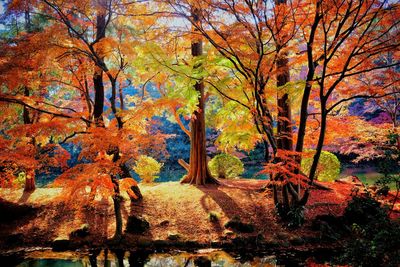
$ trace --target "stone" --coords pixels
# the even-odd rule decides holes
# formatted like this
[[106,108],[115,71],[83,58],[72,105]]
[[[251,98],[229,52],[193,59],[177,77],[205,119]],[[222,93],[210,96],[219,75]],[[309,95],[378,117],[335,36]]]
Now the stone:
[[168,233],[167,239],[173,241],[179,240],[181,236],[180,235],[179,233],[170,233],[172,232]]
[[254,231],[254,224],[244,223],[239,220],[241,219],[237,217],[233,217],[232,219],[227,222],[224,226],[225,228],[229,228],[237,232],[244,233],[253,233]]
[[195,266],[202,267],[211,267],[211,260],[204,256],[199,256],[194,259],[194,262]]
[[295,245],[295,246],[298,245],[303,245],[305,243],[304,239],[303,239],[300,237],[296,237],[292,238],[289,240],[290,244]]
[[169,220],[164,220],[159,223],[159,225],[163,227],[169,226],[170,223]]
[[14,245],[18,245],[23,244],[24,237],[22,233],[17,233],[9,235],[6,239],[6,243],[9,244]]
[[66,239],[62,237],[57,237],[57,238],[53,240],[52,245],[53,251],[65,251],[70,249],[71,243],[69,239]]
[[141,234],[149,230],[150,226],[149,222],[146,219],[133,215],[128,217],[126,228],[125,233]]
[[232,231],[227,229],[223,231],[224,236],[231,237],[235,235],[236,234]]
[[87,224],[82,224],[78,229],[71,232],[69,236],[72,238],[76,237],[81,238],[87,237],[90,233],[89,229],[89,225]]

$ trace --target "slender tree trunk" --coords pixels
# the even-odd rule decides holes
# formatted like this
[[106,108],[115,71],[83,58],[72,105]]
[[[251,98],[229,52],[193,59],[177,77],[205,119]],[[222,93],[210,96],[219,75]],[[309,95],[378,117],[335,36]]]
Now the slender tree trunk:
[[[29,113],[29,109],[25,106],[23,106],[23,120],[24,124],[30,124],[31,122]],[[24,96],[28,97],[30,96],[28,87],[25,86],[24,89]]]
[[[115,216],[116,224],[116,228],[113,240],[118,242],[121,240],[122,236],[122,231],[123,225],[121,207],[122,197],[120,193],[120,189],[118,179],[116,175],[115,174],[111,174],[111,181],[113,184],[114,193],[112,197],[113,201]],[[108,155],[113,155],[113,162],[116,163],[120,160],[119,149],[117,146],[115,147],[110,147],[108,151],[107,152]]]
[[114,194],[112,198],[113,200],[116,223],[116,225],[115,234],[113,238],[114,240],[119,241],[122,237],[122,229],[123,225],[121,207],[122,197],[120,193],[119,185],[118,180],[116,176],[112,175],[112,182],[114,185]]
[[[98,126],[104,126],[103,116],[104,102],[104,92],[103,75],[103,71],[100,67],[96,66],[94,72],[93,79],[95,95],[94,105],[93,112],[95,123]],[[105,38],[106,18],[105,12],[101,9],[97,14],[96,27],[96,40],[100,40]]]
[[[295,150],[300,153],[303,152],[305,134],[306,132],[306,127],[308,116],[308,105],[312,87],[312,82],[314,78],[315,70],[316,65],[313,58],[313,45],[315,36],[320,19],[321,21],[320,9],[321,1],[317,1],[314,21],[311,27],[310,35],[309,39],[307,43],[307,51],[308,71],[306,79],[306,83],[303,95],[301,104],[300,117],[300,122],[297,137],[297,141]],[[297,156],[297,160],[300,165],[301,162],[301,156]]]
[[[327,125],[327,114],[325,106],[325,103],[321,103],[321,117],[320,128],[319,137],[316,149],[316,153],[314,155],[312,164],[310,169],[309,180],[310,187],[313,183],[317,170],[318,164],[322,150],[325,138],[326,129]],[[301,200],[301,204],[304,205],[307,203],[309,196],[310,193],[309,188],[305,191],[305,193]]]
[[[129,169],[126,164],[127,163],[122,163],[121,162],[120,167],[122,173],[122,177],[125,178],[133,178],[130,173],[129,170]],[[130,200],[134,202],[135,201],[137,201],[143,199],[143,195],[141,193],[140,188],[136,185],[134,186],[132,186],[131,189],[138,198],[139,199],[135,199],[130,197]]]
[[[197,110],[193,114],[190,122],[191,134],[190,161],[189,163],[190,169],[188,173],[181,182],[199,185],[203,185],[209,183],[218,183],[218,181],[212,177],[207,165],[206,150],[206,139],[204,106],[204,85],[202,81],[198,81],[195,85],[195,90],[199,93]],[[202,56],[202,41],[198,37],[194,37],[191,47],[193,57]],[[192,12],[192,16],[195,23],[199,23],[199,14],[200,10],[193,8]]]
[[117,121],[118,127],[118,129],[122,129],[123,127],[123,122],[121,117],[117,114],[116,101],[116,89],[117,83],[116,79],[110,76],[109,75],[109,79],[111,83],[112,89],[112,93],[110,98],[111,108],[114,115]]

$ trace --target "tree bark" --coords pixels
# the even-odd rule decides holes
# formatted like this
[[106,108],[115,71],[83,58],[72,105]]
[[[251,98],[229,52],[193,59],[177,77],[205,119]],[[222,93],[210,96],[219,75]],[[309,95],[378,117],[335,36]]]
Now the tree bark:
[[[292,127],[291,106],[288,92],[281,87],[285,86],[290,80],[290,75],[288,63],[287,52],[282,51],[284,47],[283,45],[285,36],[283,35],[277,41],[278,58],[276,62],[277,76],[277,84],[278,90],[277,94],[278,98],[277,102],[278,108],[277,133],[277,149],[285,151],[293,151]],[[289,212],[293,201],[290,200],[289,181],[284,181],[284,176],[278,173],[274,179],[276,181],[284,182],[282,185],[273,187],[273,190],[281,190],[282,199],[274,197],[274,198],[279,203],[275,203],[282,214],[281,216],[285,217],[287,212]],[[286,0],[276,0],[276,5],[286,5]],[[278,163],[279,162],[285,163],[288,159],[284,158],[277,158]],[[278,192],[274,192],[274,195],[279,195]]]
[[[96,66],[95,67],[93,78],[94,87],[95,95],[94,108],[93,113],[96,126],[104,126],[103,116],[104,102],[104,92],[103,75],[103,71],[100,67]],[[96,40],[99,41],[104,38],[105,38],[106,18],[105,12],[102,10],[100,10],[97,15],[96,26]],[[105,58],[101,58],[102,61]]]
[[[291,151],[293,150],[292,125],[291,108],[289,96],[290,95],[286,92],[282,93],[278,93],[278,124],[277,128],[278,134],[277,143],[278,149],[281,149]],[[277,67],[280,71],[277,77],[277,86],[280,87],[284,85],[289,82],[290,77],[288,64],[288,60],[286,55],[282,55],[280,59],[277,62]]]
[[24,191],[27,192],[31,192],[35,190],[36,189],[35,182],[35,173],[32,169],[32,171],[27,171],[26,176]]
[[[113,239],[114,241],[118,242],[121,240],[122,236],[122,229],[123,225],[121,207],[122,197],[120,193],[120,189],[118,180],[115,174],[111,174],[111,181],[114,186],[113,185],[114,191],[114,193],[112,197],[113,201],[115,216],[116,224],[116,228],[115,233]],[[107,152],[108,155],[113,155],[113,157],[112,162],[117,163],[120,158],[119,152],[119,148],[116,146],[114,147],[110,147]]]
[[121,117],[117,114],[116,101],[116,89],[117,83],[116,79],[109,75],[109,79],[111,83],[112,89],[112,93],[110,98],[111,108],[114,115],[117,121],[118,129],[122,129],[123,127],[123,122]]
[[[204,84],[201,80],[195,83],[195,90],[199,93],[197,110],[193,114],[190,122],[191,138],[189,170],[188,174],[183,178],[181,182],[199,185],[204,185],[210,183],[218,183],[218,181],[212,177],[207,165],[206,150],[206,139],[204,105],[205,100],[204,93]],[[193,31],[195,36],[192,41],[191,49],[193,57],[202,56],[202,40],[196,35],[196,30]],[[200,10],[196,8],[192,8],[192,18],[195,23],[199,23],[199,14]],[[196,66],[197,68],[201,66]]]
[[[322,101],[321,106],[321,117],[320,128],[319,137],[316,149],[316,153],[314,155],[312,164],[310,169],[309,180],[309,186],[313,185],[313,183],[316,173],[318,165],[318,164],[322,150],[325,138],[327,123],[327,118],[326,103]],[[307,203],[309,196],[310,192],[309,187],[305,192],[304,196],[302,197],[301,204],[304,205]]]
[[113,185],[114,183],[114,194],[112,198],[113,200],[116,223],[116,227],[115,232],[113,239],[117,241],[121,240],[122,236],[122,229],[123,225],[121,207],[122,197],[120,194],[120,192],[118,180],[113,174],[111,178],[112,180]]
[[[142,195],[139,187],[137,186],[139,185],[135,185],[130,188],[133,192],[138,198],[139,199],[135,199],[131,197],[130,198],[131,202],[139,201],[139,200],[143,199],[143,195]],[[129,170],[129,169],[126,164],[127,163],[122,163],[121,162],[120,167],[122,173],[122,177],[124,178],[128,177],[129,178],[133,178],[130,173]]]

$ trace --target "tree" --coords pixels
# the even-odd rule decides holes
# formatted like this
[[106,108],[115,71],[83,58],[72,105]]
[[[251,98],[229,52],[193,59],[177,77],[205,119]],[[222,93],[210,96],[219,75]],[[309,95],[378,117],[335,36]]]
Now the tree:
[[[342,1],[306,3],[292,1],[284,5],[270,5],[261,1],[246,2],[226,1],[222,3],[201,2],[202,12],[201,23],[194,23],[187,14],[187,3],[169,1],[175,12],[189,19],[210,44],[224,57],[230,62],[235,74],[240,76],[247,85],[241,98],[231,97],[229,91],[220,92],[224,97],[236,102],[249,109],[254,117],[254,124],[263,136],[263,141],[272,147],[273,160],[270,160],[266,149],[267,172],[285,176],[283,188],[287,187],[290,197],[283,197],[284,206],[303,206],[307,202],[310,186],[314,184],[315,173],[326,133],[327,116],[343,103],[366,95],[357,94],[352,97],[346,97],[347,92],[355,93],[354,88],[348,87],[345,92],[338,89],[351,77],[396,65],[397,63],[372,66],[381,53],[398,48],[396,23],[393,19],[397,10],[394,5],[387,5],[385,1],[348,2]],[[301,50],[301,44],[306,44],[307,50],[298,52],[301,62],[307,62],[307,74],[300,112],[300,120],[295,154],[283,155],[284,151],[278,151],[277,138],[273,130],[273,110],[267,100],[270,93],[266,89],[277,72],[281,84],[288,80],[283,74],[285,69],[284,58],[285,53],[290,47],[295,51]],[[303,148],[310,108],[321,109],[320,118],[319,138],[316,145],[317,149],[306,186],[303,176],[299,171],[299,165]],[[291,184],[301,183],[308,188],[302,196],[299,191]],[[319,98],[319,103],[314,107],[310,107],[310,98]],[[288,107],[283,108],[281,100],[281,108],[278,112],[284,112],[288,115]],[[231,19],[218,20],[217,17],[226,17]],[[283,124],[282,120],[279,128],[285,128]],[[286,159],[282,166],[282,156]],[[297,38],[303,36],[303,42]],[[279,64],[281,68],[273,68]],[[291,56],[296,60],[297,56]]]
[[[199,185],[202,185],[210,183],[218,183],[218,181],[213,178],[210,172],[207,164],[205,122],[205,107],[204,84],[202,80],[195,82],[195,89],[198,94],[198,102],[197,107],[192,116],[190,122],[190,139],[191,143],[190,152],[190,158],[188,174],[183,178],[181,182]],[[202,43],[201,39],[194,28],[193,39],[191,47],[193,57],[198,57],[202,55]],[[199,23],[201,10],[196,7],[192,7],[192,16],[194,23]],[[195,66],[195,68],[199,68],[201,66]]]

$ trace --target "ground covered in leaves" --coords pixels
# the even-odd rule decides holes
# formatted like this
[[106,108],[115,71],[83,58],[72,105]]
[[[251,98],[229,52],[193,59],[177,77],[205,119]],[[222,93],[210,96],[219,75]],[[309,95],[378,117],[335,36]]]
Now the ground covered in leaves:
[[[125,233],[120,246],[166,246],[170,245],[208,247],[224,247],[232,245],[257,246],[257,242],[275,248],[283,248],[296,245],[300,250],[322,244],[317,240],[321,234],[312,229],[311,222],[318,215],[325,214],[338,216],[342,214],[346,205],[352,194],[361,192],[362,186],[356,181],[348,180],[326,184],[332,191],[314,189],[305,213],[307,223],[296,231],[287,227],[275,215],[271,192],[260,190],[268,182],[259,180],[236,179],[222,181],[221,185],[199,186],[183,185],[176,182],[141,184],[140,188],[144,198],[141,202],[131,203],[126,196],[122,210]],[[0,207],[2,215],[0,221],[0,245],[2,251],[24,247],[46,247],[63,246],[67,248],[90,247],[104,247],[113,236],[115,227],[114,211],[111,198],[105,199],[98,195],[93,202],[87,203],[74,199],[66,200],[63,190],[56,188],[38,188],[32,193],[25,193],[21,190],[0,189]]]

